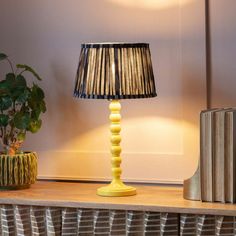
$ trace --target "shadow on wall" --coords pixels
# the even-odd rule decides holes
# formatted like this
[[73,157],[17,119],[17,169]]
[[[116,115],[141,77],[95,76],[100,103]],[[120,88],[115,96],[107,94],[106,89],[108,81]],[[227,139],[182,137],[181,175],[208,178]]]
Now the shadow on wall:
[[199,124],[201,110],[199,110],[199,104],[205,104],[205,107],[202,107],[202,110],[207,108],[206,107],[206,96],[205,91],[206,90],[202,91],[202,85],[199,81],[198,76],[198,70],[195,68],[188,67],[188,69],[184,71],[183,76],[183,98],[184,100],[183,105],[183,109],[185,116],[187,122],[195,124],[197,123]]

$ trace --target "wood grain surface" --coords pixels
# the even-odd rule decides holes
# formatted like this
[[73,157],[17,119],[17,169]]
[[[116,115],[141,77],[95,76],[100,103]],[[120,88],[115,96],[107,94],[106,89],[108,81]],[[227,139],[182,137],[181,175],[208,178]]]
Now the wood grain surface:
[[236,205],[232,204],[212,203],[205,203],[198,201],[191,201],[183,199],[182,194],[182,187],[156,186],[152,186],[136,185],[138,194],[134,196],[124,197],[101,197],[96,194],[96,189],[102,186],[101,184],[87,183],[75,183],[55,182],[39,181],[29,189],[14,191],[0,191],[0,204],[10,204],[42,206],[72,207],[75,208],[83,208],[125,210],[147,211],[164,212],[170,212],[183,213],[198,214],[227,215],[236,216]]

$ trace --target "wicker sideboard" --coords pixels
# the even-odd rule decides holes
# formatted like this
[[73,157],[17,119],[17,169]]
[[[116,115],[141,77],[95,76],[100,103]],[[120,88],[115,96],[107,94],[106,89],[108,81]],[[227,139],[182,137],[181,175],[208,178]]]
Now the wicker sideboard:
[[204,203],[185,200],[182,197],[182,188],[173,187],[137,186],[138,191],[138,195],[130,197],[114,198],[100,197],[96,195],[96,188],[101,185],[94,184],[48,182],[43,181],[37,183],[27,190],[0,192],[0,235],[20,235],[18,236],[43,235],[85,235],[89,236],[96,235],[104,236],[111,235],[122,236],[127,235],[134,236],[145,235],[149,236],[162,235],[186,235],[190,236],[201,235],[236,235],[236,205],[211,203]]

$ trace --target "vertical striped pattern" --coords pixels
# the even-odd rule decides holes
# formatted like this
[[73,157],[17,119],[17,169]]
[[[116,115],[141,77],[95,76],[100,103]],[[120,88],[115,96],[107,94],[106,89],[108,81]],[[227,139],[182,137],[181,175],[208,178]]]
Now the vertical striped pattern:
[[184,181],[184,198],[192,200],[200,200],[210,202],[232,203],[236,203],[236,108],[217,108],[215,109],[210,109],[202,111],[200,115],[200,162],[197,170],[192,177]]
[[66,208],[62,210],[62,235],[67,236],[76,236],[78,231],[77,228],[77,210],[73,208]]
[[150,52],[148,44],[140,43],[127,44],[125,43],[102,43],[100,44],[83,44],[81,50],[74,92],[74,95],[80,98],[103,99],[118,99],[141,98],[156,97],[156,92]]
[[14,207],[11,205],[5,205],[1,206],[1,229],[2,235],[7,236],[14,236],[15,234],[15,222]]
[[20,236],[29,236],[31,235],[31,231],[30,216],[30,208],[27,206],[16,205],[14,211],[15,209],[15,218],[16,230],[16,234]]
[[144,216],[143,212],[132,211],[128,211],[127,214],[127,235],[130,236],[142,236],[144,231],[144,226],[143,221],[144,223]]
[[77,214],[78,220],[78,235],[93,235],[94,229],[94,213],[92,209],[78,209],[78,216]]
[[161,228],[160,226],[161,235],[166,236],[174,235],[177,236],[179,235],[179,215],[174,213],[161,213],[161,219],[160,217],[161,223]]
[[31,206],[30,209],[30,219],[31,225],[32,235],[37,236],[45,236],[46,234],[46,226],[45,228],[46,217],[45,208],[43,207]]
[[47,207],[14,205],[0,205],[0,236],[62,236],[72,235],[81,236],[94,236],[98,235],[105,236],[165,236],[177,235],[184,236],[200,236],[204,235],[211,236],[236,236],[236,216],[225,216],[203,215],[156,212],[131,211],[121,210],[93,209],[62,208],[58,207]]
[[216,216],[216,230],[215,235],[217,236],[221,236],[226,235],[224,236],[231,235],[236,235],[236,231],[235,224],[236,223],[233,216]]
[[197,218],[197,235],[202,235],[215,236],[215,216],[207,215],[202,215]]
[[183,236],[200,236],[204,235],[211,236],[235,236],[236,228],[235,226],[236,220],[234,216],[221,216],[201,215],[185,214],[181,214],[180,219],[180,235]]
[[126,235],[126,212],[124,211],[111,210],[110,213],[110,235],[113,236],[122,235]]
[[11,189],[17,188],[15,187],[22,188],[28,186],[31,184],[35,183],[37,176],[37,154],[34,152],[25,152],[27,153],[13,155],[9,155],[1,154],[0,157],[0,188],[3,189],[8,189],[13,188]]
[[147,235],[160,235],[160,214],[162,213],[154,212],[146,212],[144,218],[144,233]]
[[100,236],[98,235],[105,236],[109,236],[110,231],[109,218],[109,210],[95,210],[94,213],[94,235]]
[[61,235],[61,233],[62,225],[61,227],[62,221],[62,217],[61,210],[60,208],[48,207],[46,210],[46,219],[47,235],[50,236],[54,236]]
[[183,236],[196,236],[197,224],[197,217],[195,215],[187,214],[181,214],[180,221],[180,235]]

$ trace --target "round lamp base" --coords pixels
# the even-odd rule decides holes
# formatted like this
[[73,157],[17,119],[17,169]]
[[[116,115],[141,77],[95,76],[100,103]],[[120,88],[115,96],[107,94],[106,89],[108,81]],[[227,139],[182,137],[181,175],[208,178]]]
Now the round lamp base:
[[136,188],[129,186],[126,185],[121,182],[113,182],[107,186],[102,187],[98,189],[97,188],[97,193],[99,196],[116,197],[128,196],[137,195]]

